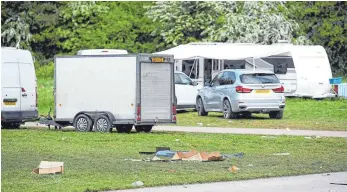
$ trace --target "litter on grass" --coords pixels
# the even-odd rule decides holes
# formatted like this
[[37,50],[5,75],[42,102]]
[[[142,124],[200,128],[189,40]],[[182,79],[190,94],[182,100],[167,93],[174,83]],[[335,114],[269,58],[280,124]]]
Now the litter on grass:
[[136,181],[137,182],[133,182],[131,185],[131,186],[136,187],[140,187],[144,185],[145,184],[141,181]]
[[41,161],[38,167],[38,168],[33,169],[33,171],[32,172],[36,174],[52,174],[61,173],[61,175],[64,171],[64,163],[62,162],[57,162],[45,161]]
[[281,156],[286,156],[291,154],[289,153],[276,153],[272,155]]

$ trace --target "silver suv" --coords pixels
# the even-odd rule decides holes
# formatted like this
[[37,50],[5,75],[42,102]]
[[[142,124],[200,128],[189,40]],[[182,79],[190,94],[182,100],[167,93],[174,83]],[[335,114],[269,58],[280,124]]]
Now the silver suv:
[[250,117],[252,113],[268,113],[271,118],[282,119],[285,106],[285,102],[284,89],[280,82],[274,73],[268,71],[252,70],[224,70],[215,76],[211,83],[206,83],[204,88],[200,89],[196,99],[196,106],[199,116],[204,116],[208,115],[208,112],[223,112],[223,116],[227,119],[236,118],[240,115]]

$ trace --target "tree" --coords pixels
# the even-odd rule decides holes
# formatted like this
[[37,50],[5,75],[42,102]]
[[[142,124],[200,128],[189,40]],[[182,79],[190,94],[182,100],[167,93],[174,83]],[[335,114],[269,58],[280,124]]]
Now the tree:
[[290,2],[288,6],[290,7],[292,13],[291,15],[293,19],[300,21],[301,29],[302,29],[301,34],[307,34],[307,37],[315,44],[324,46],[328,54],[329,59],[334,73],[343,74],[347,74],[347,53],[346,55],[347,47],[347,2]]
[[288,11],[282,2],[237,2],[233,1],[227,2],[188,2],[168,1],[166,2],[156,2],[153,6],[147,7],[147,15],[155,22],[159,22],[161,26],[155,33],[162,36],[166,43],[175,45],[195,41],[207,41],[238,42],[257,43],[270,44],[282,39],[292,41],[295,43],[307,43],[305,37],[295,38],[293,36],[300,26],[293,20],[289,19],[286,15]]
[[55,37],[52,32],[58,24],[59,12],[59,8],[65,5],[65,2],[22,2],[4,1],[1,8],[2,10],[1,17],[3,25],[2,26],[2,44],[6,46],[14,46],[19,43],[20,48],[28,49],[32,51],[35,58],[39,61],[45,63],[45,59],[53,57],[57,51]]
[[149,2],[99,2],[95,3],[91,2],[71,2],[67,8],[62,11],[62,17],[63,25],[56,30],[57,36],[61,37],[58,46],[65,52],[75,54],[78,50],[85,49],[105,48],[120,49],[125,49],[131,52],[150,52],[155,51],[155,46],[161,46],[159,39],[150,34],[155,28],[155,26],[144,14],[143,6]]

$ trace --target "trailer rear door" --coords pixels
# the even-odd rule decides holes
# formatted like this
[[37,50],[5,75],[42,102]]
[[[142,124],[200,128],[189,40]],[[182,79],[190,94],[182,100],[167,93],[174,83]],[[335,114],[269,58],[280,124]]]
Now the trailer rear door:
[[142,56],[140,60],[140,99],[140,114],[140,118],[137,120],[143,123],[144,122],[171,123],[176,121],[175,116],[175,107],[174,98],[175,94],[174,85],[174,65],[172,57],[162,57],[146,56]]

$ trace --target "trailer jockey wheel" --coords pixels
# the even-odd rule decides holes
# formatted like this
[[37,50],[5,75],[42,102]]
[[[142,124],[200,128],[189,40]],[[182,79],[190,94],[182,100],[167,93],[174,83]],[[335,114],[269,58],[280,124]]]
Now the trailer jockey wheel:
[[79,115],[78,115],[75,120],[74,126],[76,130],[76,131],[81,132],[86,132],[91,131],[92,127],[92,120],[87,116],[83,114]]
[[94,125],[95,132],[111,132],[112,129],[111,122],[108,117],[104,115],[102,115],[98,116],[95,120]]
[[139,132],[146,132],[147,133],[151,131],[153,126],[151,125],[138,125],[136,126],[135,127],[136,131]]
[[122,124],[120,125],[116,125],[116,130],[117,128],[118,133],[130,133],[132,129],[133,125],[126,124]]

